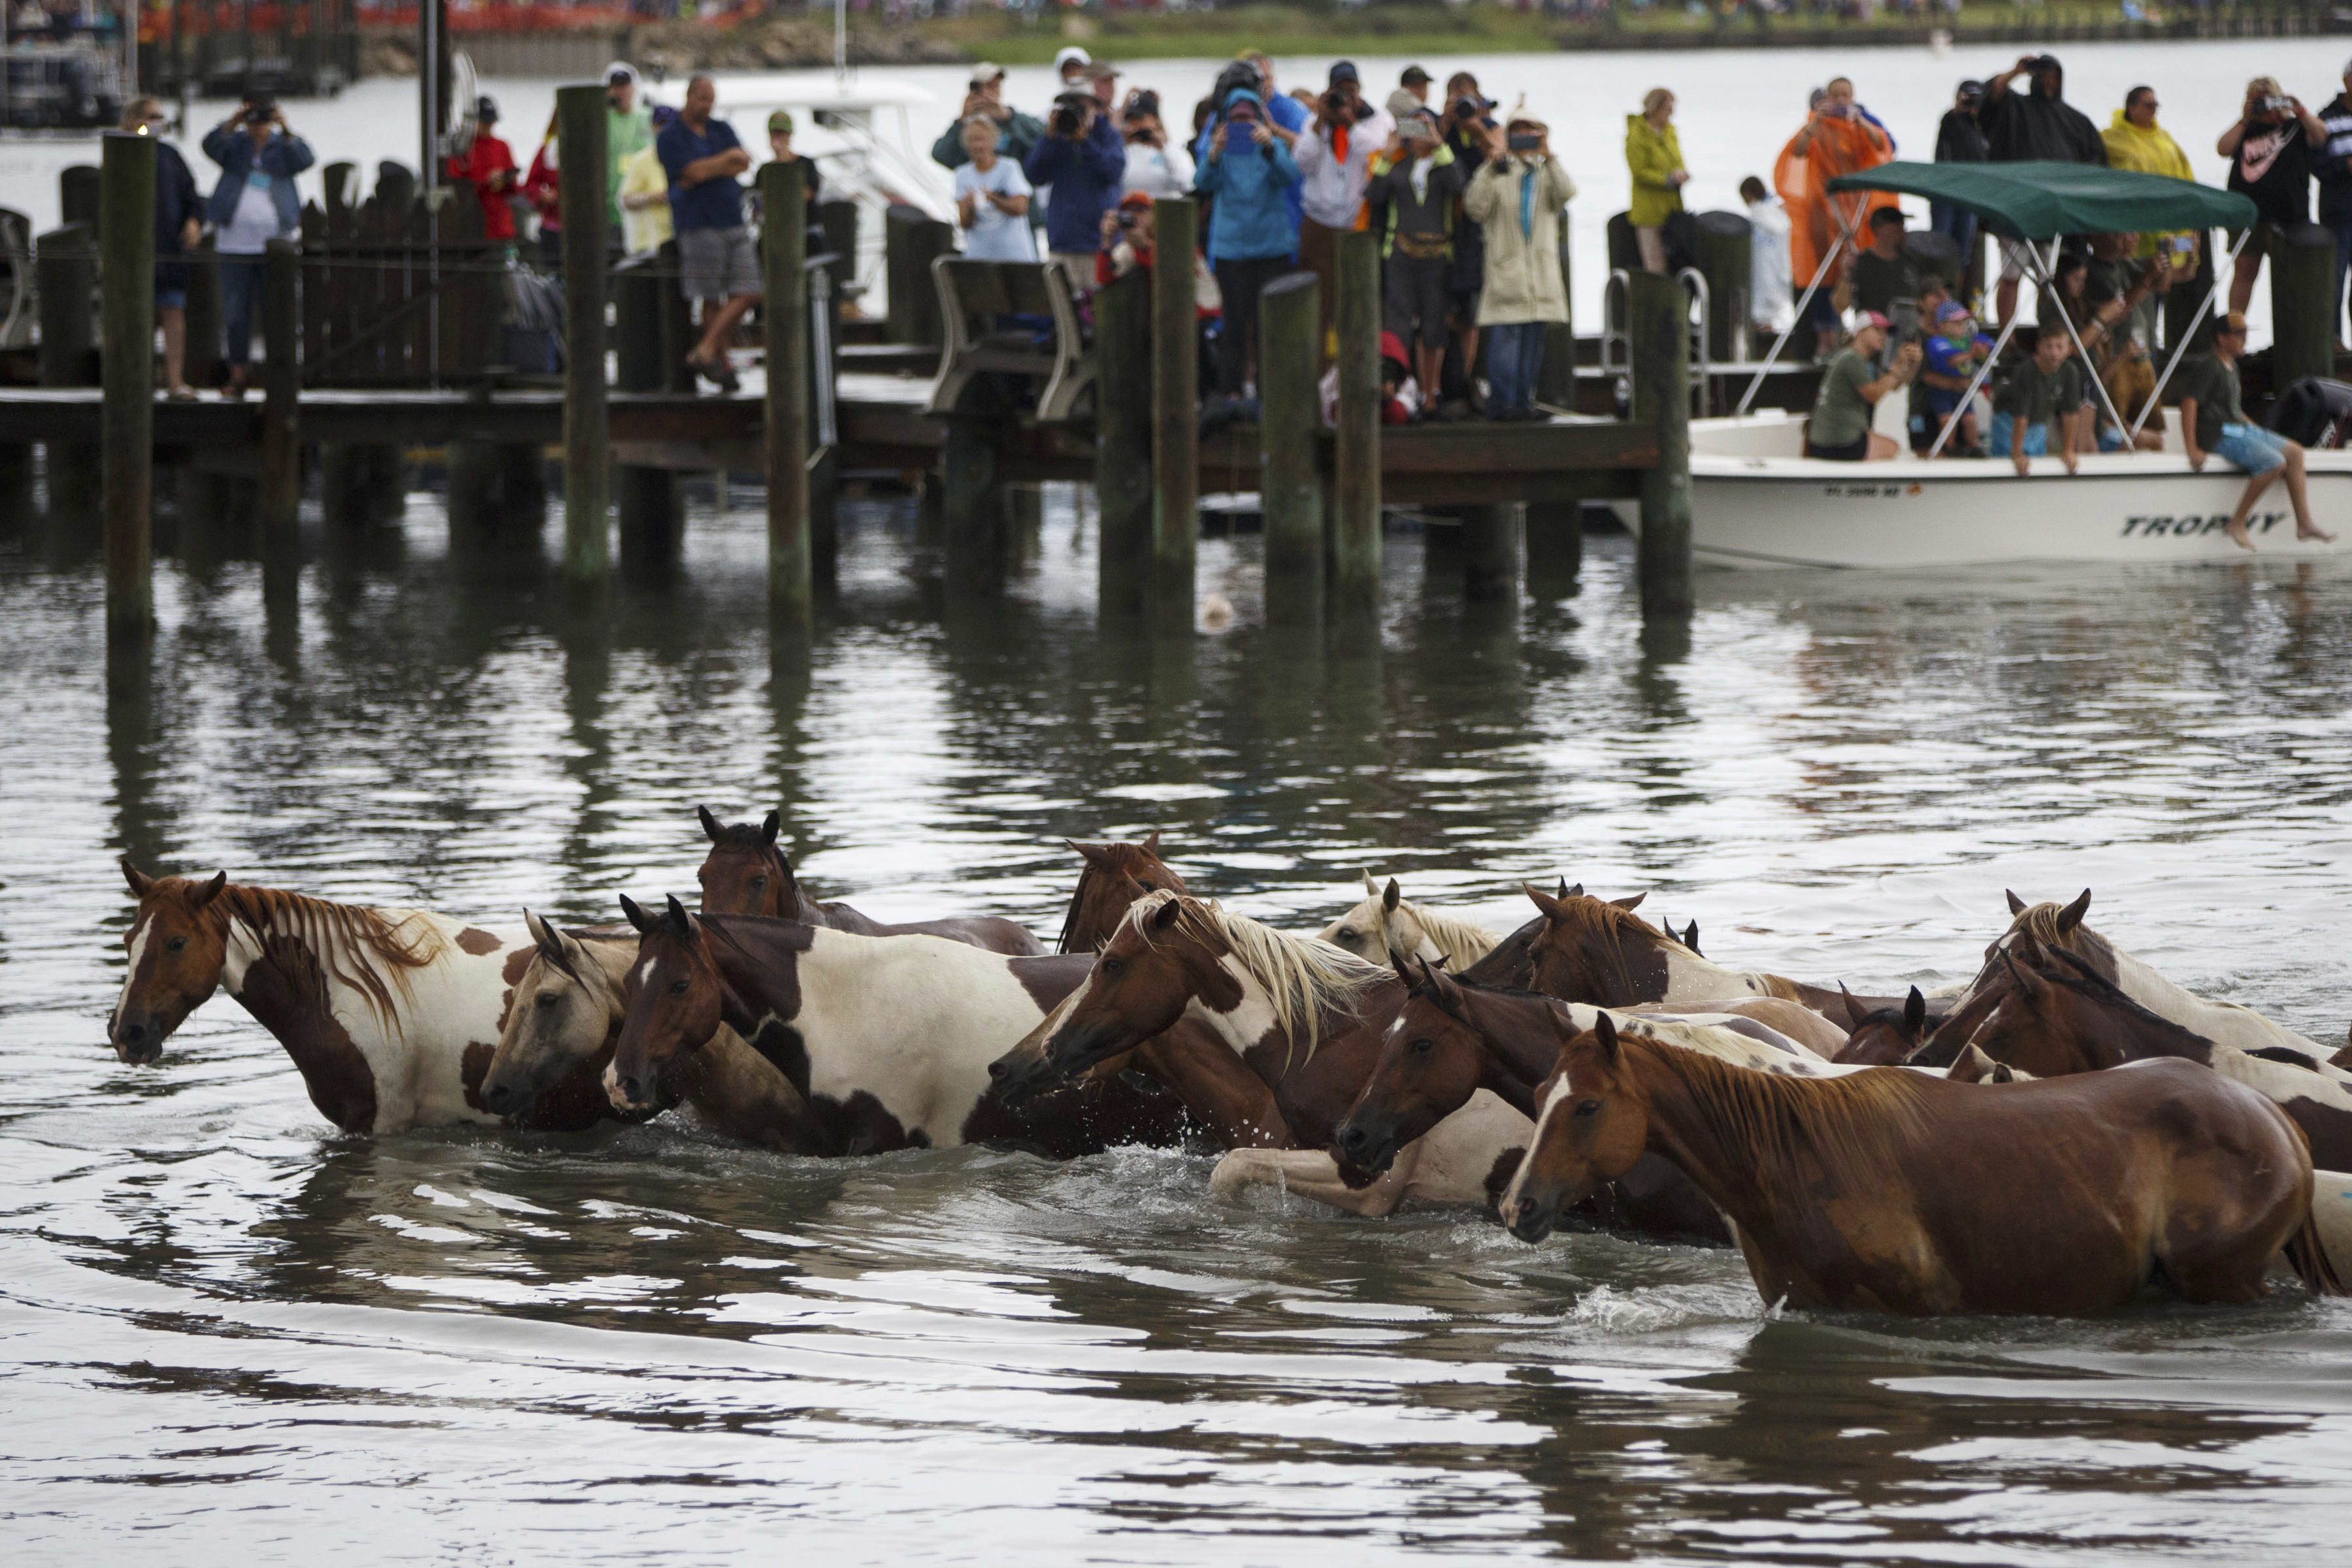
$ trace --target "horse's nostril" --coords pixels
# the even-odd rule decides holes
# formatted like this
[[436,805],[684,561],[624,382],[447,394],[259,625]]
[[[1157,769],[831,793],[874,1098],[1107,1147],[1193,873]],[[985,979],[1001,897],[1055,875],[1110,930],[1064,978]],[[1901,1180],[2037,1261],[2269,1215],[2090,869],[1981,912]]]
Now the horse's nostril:
[[1368,1141],[1366,1135],[1362,1130],[1351,1127],[1341,1131],[1340,1141],[1345,1147],[1351,1151],[1360,1150]]
[[128,1023],[121,1026],[119,1033],[120,1039],[125,1044],[137,1045],[144,1039],[146,1031],[142,1025]]
[[639,1080],[633,1077],[622,1079],[621,1087],[625,1097],[634,1103],[643,1098],[640,1089]]
[[1000,1059],[990,1063],[987,1070],[992,1080],[1000,1081],[1006,1077],[1009,1069],[1006,1064]]

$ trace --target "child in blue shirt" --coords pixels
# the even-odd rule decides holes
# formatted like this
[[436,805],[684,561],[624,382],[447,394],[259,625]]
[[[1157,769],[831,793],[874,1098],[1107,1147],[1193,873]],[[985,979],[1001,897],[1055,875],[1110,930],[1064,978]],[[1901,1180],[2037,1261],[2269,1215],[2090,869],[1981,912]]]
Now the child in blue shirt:
[[[1932,415],[1939,426],[1960,405],[1960,397],[1994,347],[1992,340],[1978,331],[1968,309],[1958,301],[1948,301],[1937,311],[1936,332],[1926,343],[1922,378]],[[1962,413],[1958,426],[1946,449],[1972,455],[1980,449],[1973,409]]]

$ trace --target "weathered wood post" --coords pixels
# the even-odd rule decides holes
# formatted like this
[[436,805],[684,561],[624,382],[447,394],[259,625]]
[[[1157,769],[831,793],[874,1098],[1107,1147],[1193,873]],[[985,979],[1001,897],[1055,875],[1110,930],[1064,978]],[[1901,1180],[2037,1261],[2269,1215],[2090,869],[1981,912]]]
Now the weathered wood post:
[[217,384],[223,370],[223,313],[214,236],[206,235],[187,257],[187,301],[185,309],[185,333],[184,376],[191,386],[202,391]]
[[564,213],[596,217],[565,225],[562,236],[565,300],[564,516],[566,574],[579,581],[601,581],[609,574],[609,415],[604,355],[607,286],[605,234],[607,138],[604,89],[590,83],[558,89],[560,200]]
[[1168,258],[1152,268],[1151,290],[1153,597],[1155,627],[1164,635],[1189,635],[1194,626],[1195,566],[1198,533],[1199,405],[1196,303],[1192,263],[1197,241],[1197,207],[1191,199],[1160,197],[1155,201],[1155,257]]
[[1525,507],[1519,502],[1474,505],[1462,510],[1461,535],[1465,599],[1474,602],[1517,602],[1520,579]]
[[1313,624],[1319,616],[1326,539],[1324,489],[1319,469],[1321,423],[1318,386],[1320,285],[1314,273],[1300,272],[1270,283],[1261,297],[1259,368],[1261,455],[1260,487],[1264,528],[1266,618],[1269,625]]
[[856,248],[860,210],[855,200],[836,199],[818,203],[813,219],[824,235],[824,251],[839,258],[828,268],[836,299],[844,298],[843,288],[855,282],[856,268]]
[[59,174],[60,225],[86,224],[95,231],[101,229],[104,202],[102,172],[100,166],[75,164],[62,169]]
[[[35,266],[40,336],[37,363],[39,384],[46,387],[87,387],[100,381],[99,355],[94,340],[90,299],[99,280],[96,226],[78,224],[45,234],[37,240]],[[100,502],[100,449],[98,446],[51,440],[44,443],[48,509],[53,517],[83,517],[96,510]]]
[[1641,523],[1637,563],[1643,615],[1648,620],[1687,616],[1693,606],[1689,455],[1688,327],[1687,295],[1670,279],[1635,271],[1630,279],[1629,309],[1633,380],[1633,419],[1657,431],[1657,464],[1641,477]]
[[1709,304],[1707,358],[1712,363],[1730,363],[1744,357],[1745,330],[1750,309],[1752,226],[1743,214],[1711,210],[1695,216],[1697,268],[1707,283]]
[[102,275],[102,507],[106,571],[106,624],[110,638],[143,637],[152,626],[152,437],[154,394],[155,142],[146,135],[117,132],[103,137],[100,228],[108,251]]
[[1340,234],[1336,247],[1338,403],[1335,430],[1332,544],[1333,582],[1338,607],[1353,614],[1368,613],[1377,606],[1382,563],[1379,354],[1381,308],[1378,237],[1367,231]]
[[1572,411],[1576,406],[1576,342],[1573,311],[1573,277],[1570,258],[1571,213],[1564,207],[1559,216],[1559,261],[1562,280],[1562,299],[1570,308],[1567,321],[1544,323],[1544,352],[1535,395],[1538,403]]
[[771,162],[760,170],[764,304],[765,366],[764,452],[767,481],[768,584],[772,611],[785,621],[804,628],[811,622],[813,581],[807,454],[809,440],[809,328],[806,268],[806,187],[801,164]]
[[1137,271],[1098,290],[1094,297],[1097,414],[1096,489],[1098,512],[1098,619],[1139,617],[1146,607],[1152,560],[1152,306],[1150,276]]
[[[663,265],[660,256],[650,253],[627,258],[614,269],[617,390],[626,394],[663,391],[667,384],[667,368],[685,353],[681,344],[673,355],[665,344],[664,295],[678,295],[674,268]],[[658,565],[675,559],[680,542],[681,509],[678,477],[673,470],[635,464],[614,464],[612,472],[623,562],[638,566]]]
[[955,253],[955,228],[914,206],[898,205],[889,209],[884,221],[887,336],[894,342],[939,347],[944,341],[944,329],[932,275],[932,263],[939,256]]
[[274,238],[268,245],[263,264],[261,321],[264,341],[262,472],[258,496],[264,530],[292,530],[297,526],[302,481],[299,435],[299,244]]
[[2273,342],[2272,353],[2272,384],[2274,396],[2301,376],[2333,377],[2337,325],[2335,321],[2336,242],[2331,230],[2312,223],[2285,228],[2270,264]]

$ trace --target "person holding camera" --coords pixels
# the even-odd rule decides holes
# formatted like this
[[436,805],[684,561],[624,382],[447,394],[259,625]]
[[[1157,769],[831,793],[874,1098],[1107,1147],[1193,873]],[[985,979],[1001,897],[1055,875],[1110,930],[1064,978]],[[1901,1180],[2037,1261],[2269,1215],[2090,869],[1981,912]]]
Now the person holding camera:
[[984,115],[999,129],[999,153],[1018,164],[1045,134],[1045,125],[1036,118],[1013,109],[1003,102],[1005,68],[989,61],[973,66],[961,111],[931,148],[932,161],[951,171],[962,165],[969,157],[965,141],[972,117]]
[[1437,117],[1424,108],[1404,116],[1390,143],[1373,157],[1368,199],[1383,211],[1383,312],[1385,328],[1414,354],[1409,366],[1423,396],[1423,408],[1433,411],[1448,330],[1447,282],[1450,273],[1457,203],[1465,184],[1450,149],[1438,138]]
[[1192,183],[1192,163],[1180,147],[1171,147],[1161,118],[1159,95],[1150,89],[1131,89],[1120,110],[1121,132],[1125,144],[1125,168],[1120,187],[1122,197],[1140,193],[1148,196],[1182,197],[1190,194]]
[[[231,371],[222,396],[230,401],[240,400],[248,384],[254,308],[260,291],[264,254],[268,240],[298,235],[301,211],[294,177],[316,161],[310,147],[289,129],[283,112],[269,96],[258,94],[247,97],[235,112],[203,138],[202,151],[223,170],[205,215],[215,227],[225,331],[225,355]],[[291,353],[292,345],[267,344],[271,353]]]
[[1664,277],[1668,270],[1663,227],[1671,214],[1684,210],[1682,188],[1690,178],[1680,152],[1677,135],[1670,121],[1676,103],[1671,91],[1660,86],[1645,94],[1642,113],[1626,116],[1625,155],[1633,184],[1629,215],[1643,270]]
[[1832,293],[1843,276],[1848,258],[1864,241],[1846,233],[1847,224],[1866,236],[1870,211],[1897,204],[1890,193],[1834,195],[1827,187],[1833,178],[1879,166],[1894,157],[1894,142],[1877,120],[1857,102],[1853,82],[1841,76],[1811,96],[1807,121],[1785,146],[1775,165],[1774,182],[1790,216],[1793,286],[1800,294],[1819,278],[1807,315],[1815,330],[1815,358],[1829,359],[1838,344],[1841,324]]
[[1052,187],[1046,200],[1045,230],[1048,254],[1061,260],[1074,283],[1090,279],[1102,216],[1118,201],[1126,168],[1125,144],[1108,112],[1108,98],[1116,75],[1107,64],[1093,62],[1087,67],[1092,78],[1086,89],[1066,91],[1057,97],[1045,135],[1022,162],[1023,172],[1034,188]]
[[[1963,79],[1957,88],[1953,104],[1940,119],[1933,160],[1938,163],[1988,162],[1989,147],[1977,116],[1983,101],[1984,85],[1978,79]],[[1935,232],[1948,234],[1958,242],[1964,262],[1972,257],[1979,235],[1976,215],[1952,204],[1931,201],[1929,208],[1930,226]]]
[[2231,160],[2226,188],[2252,198],[2259,215],[2252,237],[2239,255],[2230,289],[2230,310],[2242,313],[2250,300],[2264,258],[2277,247],[2288,228],[2309,222],[2311,178],[2328,137],[2324,124],[2296,99],[2286,94],[2275,78],[2263,76],[2250,81],[2241,118],[2217,140],[2216,153]]
[[1563,272],[1559,258],[1561,216],[1576,186],[1549,148],[1548,126],[1521,110],[1514,110],[1503,129],[1490,133],[1486,159],[1464,193],[1463,211],[1485,234],[1485,271],[1476,319],[1487,341],[1488,418],[1496,421],[1541,420],[1532,403],[1543,357],[1545,323],[1569,321]]
[[1236,396],[1244,390],[1257,322],[1259,296],[1265,284],[1290,270],[1296,238],[1288,218],[1286,196],[1302,179],[1288,146],[1267,123],[1265,100],[1252,89],[1237,86],[1227,91],[1218,121],[1213,124],[1196,185],[1217,204],[1208,249],[1224,309],[1217,361],[1216,391]]
[[1343,59],[1331,66],[1326,93],[1315,102],[1309,130],[1299,137],[1292,152],[1301,176],[1300,198],[1303,214],[1297,242],[1299,265],[1320,279],[1318,307],[1326,358],[1336,309],[1336,236],[1364,226],[1364,199],[1371,159],[1394,131],[1385,112],[1363,101],[1360,74],[1352,63]]
[[1848,342],[1825,369],[1808,426],[1805,457],[1835,461],[1890,460],[1899,454],[1896,442],[1872,430],[1874,409],[1883,397],[1907,385],[1921,367],[1924,353],[1918,342],[1907,342],[1896,350],[1892,364],[1882,374],[1876,364],[1886,347],[1891,322],[1883,313],[1859,311]]

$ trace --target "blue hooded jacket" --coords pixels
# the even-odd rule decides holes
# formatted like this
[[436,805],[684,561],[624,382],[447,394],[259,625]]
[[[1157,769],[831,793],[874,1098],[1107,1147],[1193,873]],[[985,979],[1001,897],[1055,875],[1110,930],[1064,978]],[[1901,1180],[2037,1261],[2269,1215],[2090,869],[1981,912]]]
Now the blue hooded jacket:
[[1049,133],[1038,140],[1022,161],[1023,171],[1034,187],[1051,186],[1045,226],[1049,251],[1092,254],[1101,246],[1101,218],[1119,199],[1125,171],[1125,145],[1113,115],[1097,113],[1084,142]]
[[[1305,106],[1288,94],[1278,93],[1262,105],[1265,116],[1277,127],[1296,134],[1306,132],[1311,119]],[[1303,182],[1286,187],[1285,201],[1289,226],[1294,237],[1293,255],[1296,251],[1296,237],[1303,218]],[[1196,171],[1206,166],[1208,149],[1219,121],[1213,118],[1197,135],[1192,152]],[[1209,234],[1204,241],[1213,254],[1215,209],[1212,205],[1209,216]]]
[[[1286,258],[1296,254],[1298,229],[1286,197],[1300,184],[1302,176],[1285,142],[1276,137],[1264,149],[1238,132],[1229,132],[1223,153],[1213,158],[1204,156],[1196,172],[1196,189],[1214,196],[1215,205],[1209,253],[1212,260]],[[1264,110],[1258,93],[1237,88],[1226,97],[1224,109],[1244,99]]]
[[[206,216],[216,227],[231,223],[248,176],[255,167],[255,147],[249,135],[240,127],[224,127],[207,132],[202,142],[202,151],[223,169],[221,178],[206,206]],[[292,176],[311,166],[316,158],[305,141],[289,132],[274,132],[259,152],[259,170],[270,178],[270,193],[281,237],[290,237],[300,226],[300,205]]]

